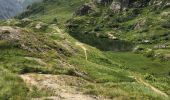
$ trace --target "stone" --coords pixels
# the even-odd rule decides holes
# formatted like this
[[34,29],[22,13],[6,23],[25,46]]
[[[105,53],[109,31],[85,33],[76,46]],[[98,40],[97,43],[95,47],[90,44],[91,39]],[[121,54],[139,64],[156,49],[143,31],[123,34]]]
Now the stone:
[[121,3],[119,2],[113,2],[110,7],[111,10],[115,13],[119,13],[121,10]]
[[105,5],[105,6],[112,3],[113,0],[93,0],[94,3]]
[[158,45],[154,46],[154,49],[165,49],[169,46],[165,45]]
[[85,4],[78,9],[75,14],[79,16],[81,16],[89,14],[90,12],[95,11],[95,5],[91,3],[87,3]]
[[141,19],[135,23],[134,28],[136,30],[138,30],[142,28],[146,25],[146,19]]

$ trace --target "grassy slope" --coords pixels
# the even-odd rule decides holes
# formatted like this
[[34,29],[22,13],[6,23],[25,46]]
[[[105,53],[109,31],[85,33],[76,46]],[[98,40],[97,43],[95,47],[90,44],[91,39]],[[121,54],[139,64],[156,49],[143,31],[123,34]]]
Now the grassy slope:
[[[84,52],[81,47],[75,45],[78,41],[74,39],[66,33],[64,33],[64,36],[55,30],[50,28],[50,23],[45,31],[41,31],[34,29],[34,24],[38,23],[38,21],[33,21],[32,23],[25,25],[26,30],[29,29],[33,32],[37,34],[41,34],[46,37],[48,37],[46,42],[42,40],[45,39],[38,36],[35,36],[45,45],[52,47],[53,50],[41,53],[42,52],[29,52],[21,48],[15,47],[11,47],[10,45],[1,43],[0,46],[1,47],[0,52],[1,52],[0,57],[1,60],[0,63],[2,71],[1,74],[8,73],[7,77],[13,78],[14,84],[6,86],[8,79],[3,75],[1,83],[2,87],[0,97],[4,99],[10,90],[11,94],[7,97],[11,99],[22,98],[26,99],[25,96],[32,97],[40,97],[38,96],[51,95],[47,93],[40,93],[36,90],[32,91],[29,91],[23,82],[18,76],[19,74],[28,73],[33,73],[56,74],[64,74],[82,77],[92,83],[91,84],[83,87],[85,88],[84,93],[97,95],[101,95],[112,98],[125,99],[164,99],[164,97],[161,97],[149,88],[139,83],[133,78],[130,76],[139,76],[156,87],[169,95],[170,95],[169,86],[170,83],[168,74],[170,69],[169,67],[170,63],[168,62],[161,62],[158,60],[153,60],[144,56],[140,54],[135,54],[131,52],[116,52],[102,51],[98,49],[88,45],[83,44],[87,50],[88,61],[86,61],[84,56]],[[62,0],[55,2],[49,4],[45,2],[45,15],[41,13],[33,14],[29,18],[46,22],[51,22],[57,16],[59,22],[64,23],[68,19],[72,17],[72,14],[77,6],[77,5],[81,4],[80,1],[73,0],[73,1]],[[27,59],[27,57],[37,58],[43,60],[39,62],[35,59]],[[70,52],[73,50],[66,47],[68,46],[63,46],[63,44],[72,46],[74,52]],[[57,45],[51,44],[52,41],[56,41],[62,45]],[[21,86],[14,92],[11,88]],[[76,74],[77,72],[82,73],[86,76],[80,76]],[[57,56],[55,53],[58,47],[63,51],[57,51]],[[21,26],[17,23],[23,23],[19,21],[15,24]],[[46,33],[58,33],[50,35]],[[60,63],[60,61],[68,63],[66,64]],[[127,24],[131,24],[130,20]],[[63,2],[59,5],[58,2]],[[70,6],[70,4],[73,5],[75,4],[75,6]],[[12,26],[15,26],[14,23],[12,23]],[[42,62],[47,63],[42,65]],[[67,66],[72,65],[72,68]],[[6,23],[1,25],[7,25]],[[35,42],[35,47],[37,47],[36,44]],[[28,40],[23,41],[27,42]],[[73,53],[76,52],[76,54]]]
[[[58,0],[56,1],[47,1],[43,3],[40,3],[32,5],[29,10],[21,15],[23,17],[30,17],[37,20],[41,20],[45,22],[53,22],[53,20],[57,19],[58,23],[62,25],[63,24],[69,19],[72,17],[73,13],[76,9],[78,9],[79,6],[89,0],[69,0],[71,1],[65,0]],[[40,9],[40,12],[35,12],[38,11],[39,11]],[[39,5],[36,7],[34,6]]]

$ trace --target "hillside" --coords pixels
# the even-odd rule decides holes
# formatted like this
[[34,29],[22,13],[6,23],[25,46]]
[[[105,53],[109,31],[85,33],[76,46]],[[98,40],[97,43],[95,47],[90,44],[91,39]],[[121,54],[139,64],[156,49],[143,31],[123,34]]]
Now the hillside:
[[170,2],[167,0],[44,0],[41,2],[35,3],[27,7],[27,10],[14,19],[0,21],[0,72],[1,76],[0,81],[0,100],[28,100],[33,99],[40,100],[44,100],[48,99],[53,100],[131,100],[169,100],[170,96],[170,39],[170,29],[169,25],[170,15]]

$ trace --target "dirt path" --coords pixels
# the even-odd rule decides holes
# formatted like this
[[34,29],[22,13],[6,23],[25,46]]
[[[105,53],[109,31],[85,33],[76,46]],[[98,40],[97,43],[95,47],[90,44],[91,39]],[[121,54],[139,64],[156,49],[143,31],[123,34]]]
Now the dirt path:
[[156,88],[150,84],[146,82],[140,78],[139,77],[135,77],[135,80],[139,83],[143,84],[148,87],[156,93],[165,97],[168,98],[168,95],[162,91]]
[[88,59],[87,54],[87,50],[85,46],[81,43],[80,42],[76,42],[76,45],[81,47],[84,51],[86,61]]
[[[87,50],[85,46],[84,47],[83,43],[77,42],[75,44],[83,49],[85,56],[86,61],[88,59],[87,54]],[[50,27],[54,30],[54,34],[56,32],[60,34],[60,35],[64,35],[63,32],[63,30],[62,30],[58,27],[54,25],[53,25]]]
[[53,32],[59,32],[57,33],[61,34],[64,32],[58,27],[56,27],[58,26],[54,24],[54,25],[49,26],[53,29]]
[[53,100],[103,100],[105,99],[100,99],[97,97],[89,95],[86,95],[79,91],[78,91],[82,85],[86,84],[87,83],[86,81],[76,77],[64,75],[53,75],[35,74],[27,74],[25,75],[21,75],[21,78],[25,81],[29,88],[30,87],[36,87],[41,90],[41,89],[44,90],[49,89],[47,90],[53,91],[51,92],[55,95],[49,97],[35,98],[31,99],[34,100],[44,100],[48,99]]

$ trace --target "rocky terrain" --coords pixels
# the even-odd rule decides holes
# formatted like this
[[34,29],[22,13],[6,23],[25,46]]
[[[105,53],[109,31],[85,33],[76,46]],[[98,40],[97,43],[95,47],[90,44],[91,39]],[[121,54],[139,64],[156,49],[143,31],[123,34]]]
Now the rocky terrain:
[[31,3],[24,12],[11,19],[6,19],[13,17],[1,17],[5,20],[0,20],[0,89],[0,100],[61,100],[144,100],[169,100],[170,96],[170,22],[170,4],[169,0],[45,0],[32,4],[32,0],[23,2],[24,1],[19,0],[19,4],[23,5]]

